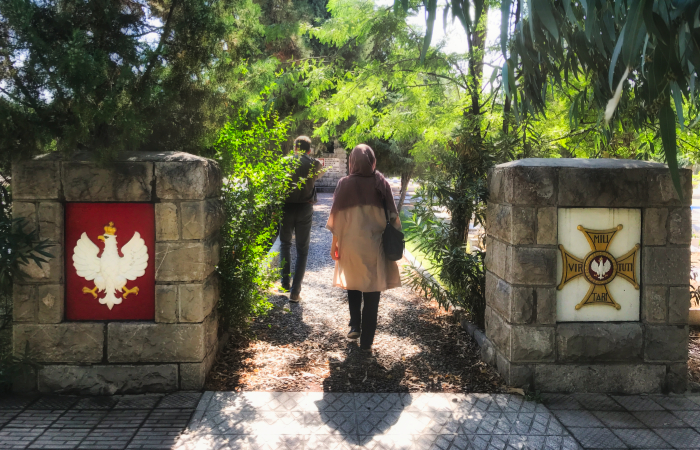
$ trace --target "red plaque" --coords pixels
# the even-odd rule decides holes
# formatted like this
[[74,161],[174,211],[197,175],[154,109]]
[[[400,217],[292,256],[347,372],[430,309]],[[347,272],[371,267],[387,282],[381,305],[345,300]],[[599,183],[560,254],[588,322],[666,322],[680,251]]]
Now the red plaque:
[[66,203],[65,208],[65,262],[66,284],[65,312],[67,320],[153,320],[155,308],[155,224],[154,205],[149,203]]

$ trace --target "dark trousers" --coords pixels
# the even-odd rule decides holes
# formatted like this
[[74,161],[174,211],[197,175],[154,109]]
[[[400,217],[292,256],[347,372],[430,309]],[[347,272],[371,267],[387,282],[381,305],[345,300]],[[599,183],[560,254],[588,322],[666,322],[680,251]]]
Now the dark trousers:
[[[372,346],[376,330],[377,323],[378,307],[380,296],[380,292],[363,292],[356,290],[348,290],[348,298],[350,314],[350,326],[356,328],[361,329],[360,347],[364,349],[368,349]],[[364,298],[364,307],[361,306]]]
[[313,208],[313,204],[309,203],[289,203],[284,205],[284,215],[282,219],[280,230],[281,254],[281,259],[283,259],[282,278],[282,285],[287,288],[290,284],[291,270],[291,254],[292,234],[294,233],[296,240],[296,249],[297,253],[295,267],[295,271],[291,287],[291,294],[297,294],[300,292],[306,268],[310,241],[310,235],[312,224]]

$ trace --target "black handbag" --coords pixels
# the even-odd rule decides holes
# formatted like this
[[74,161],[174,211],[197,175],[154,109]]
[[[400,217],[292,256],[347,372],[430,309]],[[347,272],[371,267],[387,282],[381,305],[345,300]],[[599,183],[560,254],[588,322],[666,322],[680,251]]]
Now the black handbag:
[[404,245],[404,234],[400,231],[393,227],[390,223],[388,212],[386,205],[386,199],[383,199],[383,203],[386,220],[387,222],[386,227],[382,235],[382,239],[383,247],[386,258],[392,261],[398,261],[403,257]]

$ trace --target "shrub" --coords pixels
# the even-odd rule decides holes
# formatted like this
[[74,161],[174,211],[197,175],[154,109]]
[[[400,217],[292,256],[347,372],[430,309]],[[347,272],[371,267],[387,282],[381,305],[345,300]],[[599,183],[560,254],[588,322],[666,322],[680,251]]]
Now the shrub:
[[458,306],[466,310],[477,325],[483,328],[485,308],[485,291],[484,252],[478,249],[468,250],[465,244],[453,245],[449,244],[450,223],[436,217],[433,210],[424,206],[418,206],[414,209],[412,218],[406,222],[406,233],[409,240],[417,241],[417,250],[425,255],[432,266],[430,271],[410,265],[404,273],[406,282],[411,288],[424,292],[427,297],[436,300],[439,305],[447,310],[451,305]]
[[[471,140],[463,133],[444,150],[436,154],[436,159],[425,175],[421,177],[422,185],[417,194],[418,199],[411,218],[404,225],[408,240],[417,242],[417,250],[425,255],[432,265],[432,272],[437,275],[437,279],[415,267],[410,267],[405,273],[407,284],[415,289],[419,289],[447,310],[450,305],[462,307],[470,314],[473,321],[483,329],[485,309],[485,287],[484,252],[479,249],[467,249],[467,241],[470,222],[484,223],[485,205],[488,194],[486,180],[487,171],[493,164],[493,159],[481,140]],[[448,211],[451,219],[445,220],[436,217],[436,211]]]
[[288,121],[280,120],[274,111],[269,110],[254,119],[249,119],[246,111],[242,111],[222,129],[216,148],[224,176],[223,199],[226,221],[222,229],[222,246],[218,271],[221,281],[221,299],[218,307],[222,325],[227,328],[244,326],[249,317],[263,314],[271,308],[266,295],[278,275],[278,270],[272,268],[267,255],[275,236],[284,201],[291,188],[290,182],[295,160],[283,156],[281,144],[286,141],[288,132]]
[[40,266],[53,256],[45,250],[49,247],[47,241],[40,241],[36,230],[30,230],[29,225],[24,219],[12,218],[12,205],[11,196],[4,178],[0,174],[0,179],[4,184],[0,186],[0,392],[9,390],[15,377],[32,367],[36,366],[29,358],[29,348],[25,348],[24,356],[16,357],[12,355],[11,325],[12,321],[12,287],[15,280],[21,281],[22,277],[21,266],[25,265],[32,261]]

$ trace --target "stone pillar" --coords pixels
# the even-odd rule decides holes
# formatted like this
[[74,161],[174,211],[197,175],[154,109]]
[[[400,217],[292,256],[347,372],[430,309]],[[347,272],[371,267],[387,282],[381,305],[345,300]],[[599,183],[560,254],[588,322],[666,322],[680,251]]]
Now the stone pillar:
[[[39,267],[33,264],[25,267],[26,277],[14,285],[13,351],[16,356],[28,353],[41,367],[26,387],[44,392],[98,394],[155,392],[201,388],[215,357],[218,342],[216,309],[218,282],[214,269],[219,257],[219,231],[223,217],[220,201],[221,174],[216,162],[185,153],[169,152],[158,153],[128,152],[118,156],[115,162],[103,166],[93,162],[86,153],[69,158],[51,154],[14,164],[12,176],[14,217],[25,217],[30,227],[38,228],[40,237],[51,242],[49,263]],[[104,238],[117,237],[120,254],[125,259],[124,246],[135,233],[126,231],[129,225],[140,230],[148,255],[145,272],[131,273],[127,286],[141,286],[128,300],[120,291],[117,295],[121,303],[108,307],[91,294],[67,289],[72,277],[87,286],[98,286],[97,280],[81,277],[74,262],[76,242],[65,242],[69,227],[79,234],[83,223],[70,215],[74,205],[90,211],[92,204],[95,211],[119,205],[121,213],[108,215],[114,225],[105,224]],[[78,309],[88,306],[97,310],[100,320],[66,318],[66,304]],[[138,203],[155,218],[154,223],[130,223],[130,203]],[[128,306],[146,302],[147,320],[110,319],[129,316]],[[86,228],[87,239],[103,253],[107,251],[100,224],[99,234]]]
[[339,180],[347,175],[347,154],[337,141],[335,141],[334,153],[322,153],[318,159],[324,163],[324,168],[327,169],[323,176],[316,181],[316,187],[319,192],[334,192]]
[[486,348],[482,351],[489,363],[495,364],[508,385],[527,387],[545,392],[597,392],[620,393],[682,392],[686,389],[691,222],[690,209],[692,194],[691,170],[681,169],[683,201],[679,200],[666,165],[630,160],[544,159],[526,159],[496,166],[489,176],[490,197],[487,214],[486,297]]

